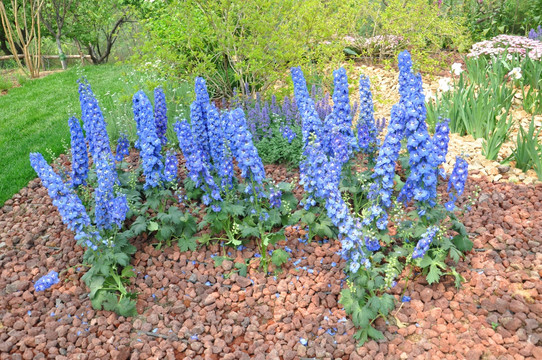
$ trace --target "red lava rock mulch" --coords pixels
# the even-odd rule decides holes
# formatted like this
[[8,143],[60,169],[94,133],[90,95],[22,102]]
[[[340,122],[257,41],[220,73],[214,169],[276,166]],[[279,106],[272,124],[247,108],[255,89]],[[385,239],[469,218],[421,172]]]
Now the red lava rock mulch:
[[[282,274],[267,277],[252,263],[246,278],[232,272],[233,261],[226,261],[216,268],[211,255],[222,255],[222,249],[215,245],[190,253],[180,253],[176,247],[156,250],[148,244],[141,245],[132,263],[138,275],[133,288],[140,293],[137,306],[140,316],[128,319],[110,312],[93,310],[87,295],[88,291],[80,278],[84,271],[77,266],[84,252],[74,242],[72,233],[65,228],[39,180],[32,181],[0,209],[0,359],[163,359],[410,359],[542,359],[542,185],[493,184],[483,179],[469,182],[467,192],[477,185],[481,187],[480,200],[464,220],[475,244],[474,248],[457,267],[466,280],[460,290],[454,288],[452,279],[445,279],[439,284],[429,287],[420,277],[409,283],[407,293],[413,300],[393,311],[387,323],[379,318],[377,325],[388,339],[377,342],[372,340],[359,349],[352,337],[355,330],[338,303],[341,284],[344,280],[344,262],[335,254],[340,245],[337,241],[307,244],[299,242],[292,232],[286,245],[294,251]],[[61,275],[61,283],[44,292],[34,293],[32,282],[52,269],[60,271],[74,266]],[[244,251],[226,250],[238,262],[254,258],[250,247]],[[402,281],[392,291],[399,300]],[[308,340],[307,347],[300,343],[300,338]]]

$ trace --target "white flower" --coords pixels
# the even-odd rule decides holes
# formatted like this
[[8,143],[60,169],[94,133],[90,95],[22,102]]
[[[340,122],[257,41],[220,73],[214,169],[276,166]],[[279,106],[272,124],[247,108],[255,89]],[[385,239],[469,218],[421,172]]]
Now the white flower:
[[439,81],[439,90],[443,91],[441,92],[446,92],[450,90],[451,90],[450,81],[451,83],[451,78],[441,78]]
[[436,98],[433,92],[429,89],[423,92],[425,92],[425,101],[428,102],[432,100],[436,100]]
[[453,63],[451,67],[453,73],[457,76],[459,76],[464,70],[462,68],[462,64],[460,63]]
[[521,69],[520,67],[514,67],[508,74],[508,76],[516,80],[518,80],[522,78],[522,74]]

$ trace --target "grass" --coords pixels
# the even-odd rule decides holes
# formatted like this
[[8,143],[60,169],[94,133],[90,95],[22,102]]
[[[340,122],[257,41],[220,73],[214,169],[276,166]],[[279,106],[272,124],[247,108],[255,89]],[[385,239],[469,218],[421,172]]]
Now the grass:
[[146,74],[138,73],[128,66],[101,65],[98,66],[75,67],[63,72],[55,73],[40,79],[28,80],[23,86],[10,89],[6,95],[0,96],[0,152],[0,207],[37,175],[29,164],[29,152],[41,152],[49,162],[60,154],[67,153],[70,140],[68,124],[69,117],[73,115],[80,118],[79,98],[77,80],[83,76],[88,79],[103,111],[111,141],[115,142],[120,131],[127,132],[131,140],[135,140],[135,125],[131,111],[131,99],[134,92],[142,88],[153,101],[152,89],[157,85],[164,84],[168,101],[170,124],[175,114],[186,116],[186,105],[190,98],[185,96],[190,87],[185,83],[178,88]]

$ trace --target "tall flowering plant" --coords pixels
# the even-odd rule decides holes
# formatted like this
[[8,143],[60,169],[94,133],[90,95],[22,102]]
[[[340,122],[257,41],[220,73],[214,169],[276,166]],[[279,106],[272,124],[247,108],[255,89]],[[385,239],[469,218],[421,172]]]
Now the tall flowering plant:
[[[437,174],[445,175],[439,167],[446,159],[449,137],[448,119],[436,124],[435,133],[432,137],[426,125],[424,98],[420,74],[412,74],[411,55],[404,51],[399,58],[399,90],[402,100],[392,108],[391,119],[382,145],[378,147],[377,130],[374,121],[368,79],[362,76],[360,80],[360,118],[358,122],[358,144],[365,155],[360,160],[369,156],[370,161],[359,160],[355,156],[345,162],[326,151],[325,137],[317,137],[318,131],[310,131],[311,136],[304,149],[304,159],[300,165],[300,181],[307,193],[304,203],[305,211],[322,205],[339,236],[342,247],[341,253],[347,262],[348,286],[342,292],[341,302],[359,329],[355,337],[362,342],[370,338],[382,338],[383,334],[372,326],[374,318],[387,315],[394,306],[395,298],[385,291],[398,281],[405,268],[419,267],[430,283],[437,282],[441,276],[453,275],[458,285],[463,278],[446,261],[448,256],[457,261],[463,252],[471,249],[472,245],[463,226],[454,213],[456,200],[463,193],[467,174],[467,163],[459,158],[449,183],[450,201],[444,205],[437,193]],[[415,205],[416,210],[407,211],[407,206]],[[305,96],[303,88],[295,94]],[[305,113],[311,113],[304,101]],[[334,140],[345,144],[348,139]],[[368,149],[374,154],[366,154]],[[360,169],[353,173],[352,169]]]

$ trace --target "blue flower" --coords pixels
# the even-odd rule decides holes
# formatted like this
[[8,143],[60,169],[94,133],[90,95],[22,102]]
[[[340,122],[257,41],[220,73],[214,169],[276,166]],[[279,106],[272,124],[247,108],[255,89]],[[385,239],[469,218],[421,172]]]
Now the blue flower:
[[449,119],[443,119],[436,124],[435,129],[435,133],[432,139],[432,145],[431,143],[432,152],[434,155],[434,162],[433,166],[437,167],[441,164],[445,162],[448,150],[449,136],[450,129],[449,128]]
[[190,117],[193,130],[194,138],[198,139],[198,145],[200,148],[201,154],[205,163],[211,160],[211,151],[209,139],[207,108],[209,104],[209,97],[204,79],[198,76],[195,80],[195,88],[196,98],[190,107]]
[[35,291],[40,292],[38,291],[43,291],[49,288],[53,285],[58,283],[59,282],[58,273],[55,271],[51,271],[51,272],[37,280],[34,284]]
[[226,138],[224,130],[228,116],[220,117],[217,108],[212,104],[207,104],[206,112],[207,114],[207,121],[208,139],[210,147],[210,153],[214,169],[221,179],[221,186],[230,188],[232,187],[233,173],[233,166],[232,157],[230,151],[226,145]]
[[371,153],[375,151],[378,144],[378,138],[377,140],[378,131],[375,124],[374,115],[374,107],[372,95],[370,88],[370,82],[369,78],[361,74],[359,82],[359,94],[360,98],[359,113],[359,117],[357,125],[358,139],[359,147],[367,153]]
[[168,151],[166,155],[166,157],[163,176],[163,180],[168,183],[173,181],[177,178],[178,164],[176,153],[172,151]]
[[370,237],[366,236],[365,239],[365,245],[368,250],[373,252],[378,251],[381,247],[379,242],[378,239],[374,239]]
[[140,154],[142,161],[143,174],[145,175],[145,180],[144,189],[152,188],[160,186],[162,177],[162,171],[163,167],[161,151],[161,142],[157,135],[156,126],[154,120],[152,105],[144,92],[138,91],[133,98],[133,107],[134,117],[136,121],[140,148]]
[[30,161],[31,165],[38,175],[47,190],[52,202],[57,208],[61,216],[63,222],[67,225],[69,229],[76,232],[80,231],[85,227],[90,225],[90,219],[80,199],[62,180],[47,163],[40,153],[30,153]]
[[166,134],[168,121],[167,116],[167,111],[165,95],[163,90],[160,86],[154,89],[154,119],[156,130],[156,134],[161,141],[161,145],[165,145],[167,142]]
[[314,102],[309,95],[302,70],[298,67],[293,67],[291,70],[291,74],[294,86],[294,94],[302,121],[302,132],[304,145],[306,146],[310,140],[311,134],[319,138],[321,134],[322,124],[318,114],[315,109]]
[[116,154],[115,159],[117,162],[121,162],[124,158],[124,157],[129,155],[129,146],[130,144],[125,133],[121,133],[119,138],[117,142]]
[[88,165],[89,161],[86,144],[81,126],[78,119],[74,117],[70,117],[69,121],[69,125],[71,137],[72,168],[71,179],[72,177],[72,186],[76,187],[80,185],[85,185],[89,170]]
[[276,208],[280,208],[281,206],[281,200],[282,194],[280,190],[272,188],[270,191],[269,200],[270,206]]
[[422,258],[425,254],[429,248],[430,245],[433,240],[434,237],[438,231],[439,230],[437,226],[430,226],[426,231],[418,242],[413,252],[412,257],[413,259],[418,258]]
[[115,197],[114,187],[117,180],[116,172],[112,168],[110,164],[114,162],[111,154],[101,152],[95,160],[97,180],[98,185],[95,191],[95,222],[98,229],[111,229],[113,224],[116,224],[119,229],[121,228],[126,216],[128,209],[127,200],[124,194]]
[[[449,179],[447,191],[449,192],[449,202],[446,203],[445,206],[448,211],[453,211],[455,207],[454,203],[464,191],[466,181],[468,177],[468,165],[467,161],[457,155],[455,164]],[[453,189],[455,191],[450,191]]]
[[401,300],[401,302],[409,302],[411,301],[411,297],[409,296],[404,295]]

